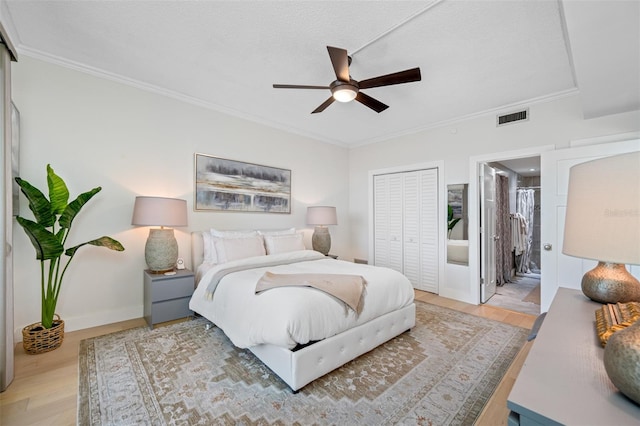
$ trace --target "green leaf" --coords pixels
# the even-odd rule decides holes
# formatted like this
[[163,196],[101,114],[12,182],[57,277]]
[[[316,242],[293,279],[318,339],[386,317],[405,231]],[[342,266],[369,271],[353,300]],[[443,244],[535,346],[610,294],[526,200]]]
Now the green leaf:
[[57,236],[52,233],[40,224],[18,216],[17,221],[22,227],[34,246],[36,253],[36,259],[41,260],[56,259],[63,253],[64,249]]
[[102,187],[96,187],[90,191],[80,194],[77,198],[67,205],[64,211],[59,219],[59,225],[63,228],[70,228],[74,219],[84,205],[96,194],[101,191]]
[[53,213],[50,203],[41,191],[33,186],[28,182],[16,176],[15,181],[20,187],[22,192],[29,202],[29,208],[33,213],[36,221],[44,227],[50,227],[54,225],[56,217]]
[[47,181],[49,189],[49,195],[52,211],[55,215],[59,215],[64,211],[67,206],[69,195],[68,189],[63,179],[59,177],[49,165],[47,165]]
[[116,240],[108,236],[104,236],[97,239],[92,240],[67,249],[65,253],[68,256],[73,257],[76,251],[81,247],[85,245],[90,245],[102,247],[117,251],[123,251],[125,250],[121,243]]

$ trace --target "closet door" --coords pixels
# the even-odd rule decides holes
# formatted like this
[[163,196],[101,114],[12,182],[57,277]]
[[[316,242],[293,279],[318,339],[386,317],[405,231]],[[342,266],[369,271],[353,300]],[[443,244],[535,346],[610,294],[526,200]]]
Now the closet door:
[[439,270],[439,249],[438,244],[439,238],[439,215],[441,210],[438,205],[438,178],[437,169],[419,171],[420,195],[420,207],[419,211],[420,235],[420,281],[416,288],[438,294]]
[[414,287],[422,289],[421,285],[420,244],[420,202],[421,198],[418,172],[408,172],[402,174],[403,178],[403,209],[402,213],[403,225],[403,273],[411,282]]
[[437,293],[439,276],[439,218],[440,210],[438,206],[438,176],[437,169],[424,170],[378,175],[374,176],[374,265],[392,268],[403,273],[416,289]]
[[397,174],[374,176],[374,265],[387,267],[401,272],[403,271],[402,224],[402,176]]

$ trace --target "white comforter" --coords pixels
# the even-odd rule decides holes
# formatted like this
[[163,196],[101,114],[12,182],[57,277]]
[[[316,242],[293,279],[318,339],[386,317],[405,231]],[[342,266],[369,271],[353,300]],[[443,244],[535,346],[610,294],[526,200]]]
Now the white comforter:
[[[200,314],[221,328],[236,347],[245,348],[265,343],[290,348],[313,341],[327,338],[384,314],[412,304],[414,296],[412,285],[404,275],[390,269],[330,259],[315,251],[307,250],[287,253],[249,258],[214,266],[203,275],[190,301],[190,309]],[[266,271],[277,273],[324,273],[361,275],[367,282],[364,292],[363,306],[359,315],[347,308],[343,302],[319,290],[308,287],[275,288],[256,295],[254,291],[257,282]],[[247,264],[256,268],[231,273],[220,280],[211,300],[207,300],[205,293],[212,277],[223,268],[232,268]],[[300,262],[276,266],[263,266],[275,260],[289,262],[293,260],[304,260]]]

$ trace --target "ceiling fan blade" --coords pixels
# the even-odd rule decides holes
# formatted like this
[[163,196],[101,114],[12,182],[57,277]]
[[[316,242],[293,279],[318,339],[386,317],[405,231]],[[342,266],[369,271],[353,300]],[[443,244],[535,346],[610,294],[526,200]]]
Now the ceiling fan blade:
[[334,102],[335,99],[332,96],[329,98],[323,103],[319,106],[313,111],[312,110],[312,114],[317,113],[319,113],[323,111]]
[[358,92],[358,93],[355,99],[357,101],[379,113],[387,109],[389,106],[367,95],[362,92]]
[[406,70],[360,81],[358,83],[359,88],[362,89],[384,86],[400,84],[422,80],[421,79],[420,67]]
[[348,57],[347,51],[344,49],[328,46],[327,48],[337,79],[344,82],[349,82],[350,80]]
[[273,84],[273,88],[297,89],[330,89],[330,87],[328,86],[324,86],[304,85],[299,85],[279,84]]

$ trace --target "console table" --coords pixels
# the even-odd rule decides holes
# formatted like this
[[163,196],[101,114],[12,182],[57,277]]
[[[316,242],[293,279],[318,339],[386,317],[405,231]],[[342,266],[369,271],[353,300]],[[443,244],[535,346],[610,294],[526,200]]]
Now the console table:
[[507,400],[507,407],[511,410],[509,425],[529,426],[534,425],[638,425],[640,421],[640,407],[620,393],[610,381],[604,368],[602,348],[595,327],[595,311],[603,305],[591,301],[578,290],[559,288],[555,297]]

